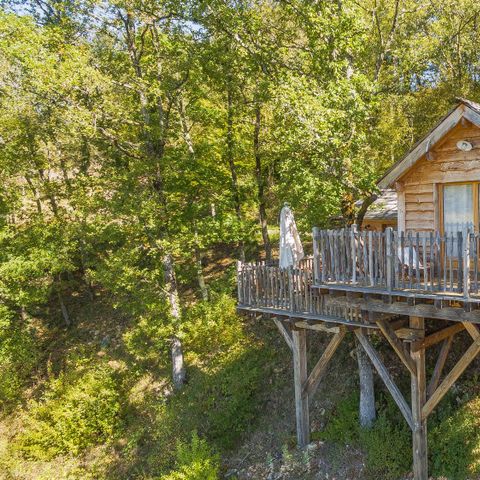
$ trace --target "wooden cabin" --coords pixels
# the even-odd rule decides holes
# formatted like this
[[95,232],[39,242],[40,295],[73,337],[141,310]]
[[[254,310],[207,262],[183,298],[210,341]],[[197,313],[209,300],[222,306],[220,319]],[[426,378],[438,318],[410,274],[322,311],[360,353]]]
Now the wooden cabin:
[[397,190],[398,204],[398,230],[409,232],[437,231],[441,234],[459,230],[468,225],[478,231],[479,225],[480,146],[480,105],[470,101],[462,99],[402,160],[395,164],[379,182],[381,188],[393,187]]
[[[382,225],[360,230],[354,227],[338,230],[313,229],[313,256],[288,269],[280,269],[275,262],[238,263],[238,311],[273,319],[292,352],[294,369],[295,404],[298,445],[305,446],[309,441],[309,400],[315,393],[337,348],[348,334],[355,335],[377,371],[412,431],[415,480],[428,480],[427,418],[480,351],[480,222],[479,213],[480,193],[480,105],[462,98],[455,107],[403,158],[390,169],[379,182],[379,188],[395,188],[398,205],[398,228]],[[411,381],[410,403],[395,382],[369,338],[376,334],[384,338],[395,352]],[[319,332],[333,336],[330,343],[310,371],[307,364],[307,336]],[[466,330],[473,341],[449,373],[443,371],[456,333]],[[433,374],[427,379],[426,358],[432,347],[441,344],[433,365]]]

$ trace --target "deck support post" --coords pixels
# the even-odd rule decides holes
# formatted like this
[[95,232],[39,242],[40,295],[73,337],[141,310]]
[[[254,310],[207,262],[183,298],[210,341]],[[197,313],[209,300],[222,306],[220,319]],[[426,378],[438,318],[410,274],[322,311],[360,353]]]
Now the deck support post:
[[295,397],[296,421],[297,439],[298,447],[303,448],[309,443],[310,439],[309,408],[308,393],[302,388],[307,379],[307,360],[306,339],[307,331],[304,329],[292,329],[293,349],[294,383]]
[[[426,402],[426,381],[425,358],[425,348],[420,348],[416,349],[412,348],[411,356],[415,363],[416,371],[411,373],[411,386],[412,408],[413,430],[413,468],[415,480],[428,480],[428,465],[427,442],[427,419],[422,416],[422,409]],[[410,316],[410,327],[417,329],[424,330],[425,326],[424,318],[420,317]]]

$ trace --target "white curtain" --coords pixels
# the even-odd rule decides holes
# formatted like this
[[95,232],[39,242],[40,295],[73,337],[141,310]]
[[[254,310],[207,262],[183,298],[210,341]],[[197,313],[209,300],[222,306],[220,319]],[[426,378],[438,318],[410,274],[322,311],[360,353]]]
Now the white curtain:
[[[447,238],[450,239],[452,234],[456,235],[458,231],[463,232],[468,228],[473,229],[474,225],[473,190],[472,184],[464,184],[462,185],[445,185],[443,188],[443,197],[444,233],[447,234]],[[447,240],[447,255],[452,256],[458,256],[456,236],[453,241]]]
[[280,215],[280,253],[279,264],[280,268],[286,268],[290,266],[295,266],[304,256],[303,247],[298,232],[293,214],[289,207],[286,204],[282,209]]

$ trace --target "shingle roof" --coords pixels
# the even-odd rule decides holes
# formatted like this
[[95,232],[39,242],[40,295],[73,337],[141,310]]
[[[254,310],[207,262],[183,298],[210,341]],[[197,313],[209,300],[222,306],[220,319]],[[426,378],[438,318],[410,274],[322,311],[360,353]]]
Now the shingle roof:
[[365,215],[364,220],[397,220],[397,194],[395,190],[391,189],[385,189],[377,199],[372,204],[367,211]]

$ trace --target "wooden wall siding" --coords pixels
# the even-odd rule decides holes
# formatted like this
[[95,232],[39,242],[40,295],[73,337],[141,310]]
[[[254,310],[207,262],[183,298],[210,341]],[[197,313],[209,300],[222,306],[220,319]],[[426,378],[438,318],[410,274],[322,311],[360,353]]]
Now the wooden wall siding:
[[[403,186],[405,198],[405,231],[432,231],[438,228],[436,217],[440,207],[436,203],[436,189],[438,184],[480,180],[480,129],[467,121],[465,125],[459,124],[440,142],[431,150],[432,159],[428,161],[425,156],[420,159],[415,166],[399,180]],[[457,149],[456,142],[464,139],[470,141],[474,147],[470,152],[463,152]]]

